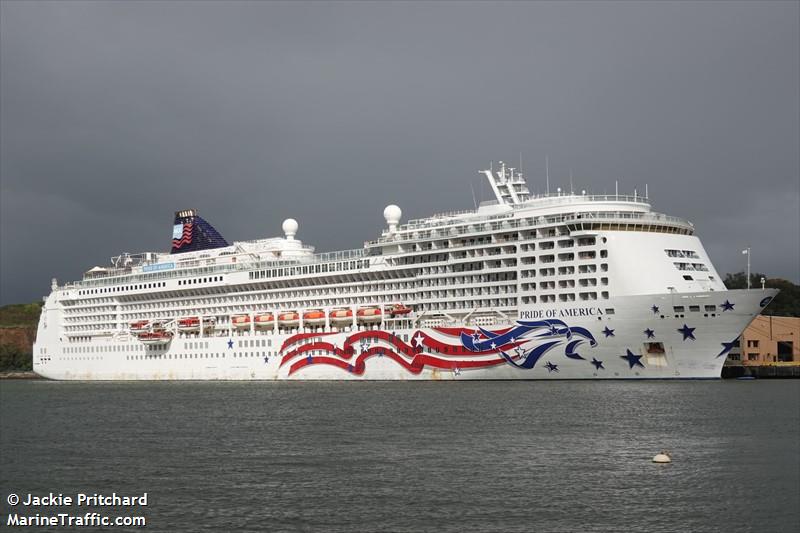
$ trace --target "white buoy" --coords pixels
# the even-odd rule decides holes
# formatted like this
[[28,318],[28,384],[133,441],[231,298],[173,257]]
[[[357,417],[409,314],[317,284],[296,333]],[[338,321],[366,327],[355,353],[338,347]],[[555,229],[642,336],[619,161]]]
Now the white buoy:
[[662,451],[653,457],[652,462],[657,463],[670,463],[671,461],[671,457],[668,451],[663,451],[662,449]]

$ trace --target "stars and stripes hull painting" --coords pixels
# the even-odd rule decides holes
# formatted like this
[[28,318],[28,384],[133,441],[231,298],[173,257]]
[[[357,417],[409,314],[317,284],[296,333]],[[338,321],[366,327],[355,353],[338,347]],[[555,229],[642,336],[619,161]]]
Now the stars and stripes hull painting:
[[[289,377],[312,365],[327,365],[357,376],[365,376],[370,359],[387,358],[411,374],[420,374],[424,371],[445,370],[459,374],[464,371],[507,365],[521,369],[532,369],[543,356],[562,350],[561,356],[577,360],[585,359],[578,352],[580,345],[597,346],[597,341],[586,328],[569,326],[561,320],[542,320],[538,321],[517,321],[513,326],[496,330],[481,328],[435,328],[428,330],[414,330],[410,335],[378,330],[361,331],[344,337],[339,345],[316,335],[295,335],[286,340],[280,350],[281,367],[287,366]],[[410,343],[402,340],[410,337]],[[301,343],[310,338],[311,342]]]
[[317,330],[281,333],[256,330],[182,336],[177,332],[168,344],[139,348],[129,336],[108,337],[91,357],[64,361],[40,357],[37,372],[45,378],[72,380],[508,380],[619,379],[718,379],[727,356],[736,346],[738,336],[777,292],[777,290],[682,294],[662,294],[620,297],[604,302],[603,307],[559,305],[523,307],[515,320],[490,326],[458,325],[449,327],[347,328],[343,331]]

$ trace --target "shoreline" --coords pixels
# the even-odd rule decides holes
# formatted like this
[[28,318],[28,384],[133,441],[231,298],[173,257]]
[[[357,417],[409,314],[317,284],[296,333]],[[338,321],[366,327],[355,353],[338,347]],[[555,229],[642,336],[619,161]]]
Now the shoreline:
[[32,371],[7,371],[3,372],[0,372],[0,380],[12,380],[19,379],[30,380],[45,379]]

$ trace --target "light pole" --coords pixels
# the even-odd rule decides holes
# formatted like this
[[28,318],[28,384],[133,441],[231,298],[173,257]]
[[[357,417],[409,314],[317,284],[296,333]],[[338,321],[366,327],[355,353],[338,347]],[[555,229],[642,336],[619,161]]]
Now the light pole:
[[747,289],[750,290],[751,286],[751,249],[752,248],[748,247],[744,250],[742,250],[742,253],[747,255],[747,271],[746,275],[747,281]]

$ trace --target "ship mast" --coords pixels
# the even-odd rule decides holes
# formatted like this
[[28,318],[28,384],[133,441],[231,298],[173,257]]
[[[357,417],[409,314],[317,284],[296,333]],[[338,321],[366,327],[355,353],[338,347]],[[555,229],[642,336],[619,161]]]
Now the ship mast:
[[507,167],[503,161],[500,161],[500,170],[495,172],[492,168],[479,172],[487,178],[499,205],[517,205],[526,201],[531,197],[526,182],[522,173],[516,169],[511,167]]

